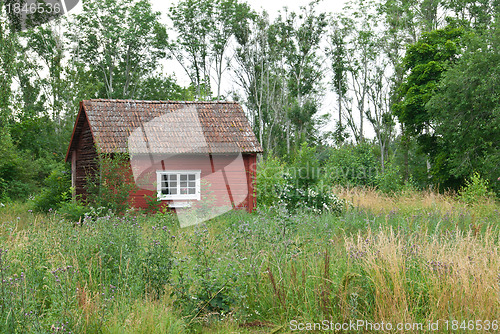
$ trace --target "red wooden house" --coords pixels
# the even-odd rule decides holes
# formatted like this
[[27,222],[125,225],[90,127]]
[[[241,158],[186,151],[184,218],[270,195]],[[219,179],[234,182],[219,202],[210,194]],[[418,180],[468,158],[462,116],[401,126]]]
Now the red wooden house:
[[98,151],[104,154],[128,153],[130,157],[130,169],[138,189],[130,193],[130,202],[134,207],[147,208],[146,196],[156,196],[162,205],[177,209],[191,206],[209,198],[210,202],[205,203],[216,207],[245,208],[250,212],[255,206],[254,185],[256,174],[256,155],[263,152],[261,146],[257,140],[240,105],[233,102],[181,102],[114,100],[82,100],[65,161],[71,161],[72,171],[72,182],[76,195],[86,197],[86,181],[89,175],[97,172]]

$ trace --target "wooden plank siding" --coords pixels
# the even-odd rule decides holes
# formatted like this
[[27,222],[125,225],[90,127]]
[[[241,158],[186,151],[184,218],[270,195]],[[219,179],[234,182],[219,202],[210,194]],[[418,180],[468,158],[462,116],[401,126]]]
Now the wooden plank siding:
[[[91,130],[89,126],[88,122],[85,118],[79,139],[79,141],[74,152],[76,159],[75,157],[76,166],[74,166],[75,174],[74,178],[75,194],[85,200],[87,196],[86,188],[86,184],[88,177],[94,176],[98,167],[97,160],[98,156]],[[84,113],[82,113],[83,117]]]

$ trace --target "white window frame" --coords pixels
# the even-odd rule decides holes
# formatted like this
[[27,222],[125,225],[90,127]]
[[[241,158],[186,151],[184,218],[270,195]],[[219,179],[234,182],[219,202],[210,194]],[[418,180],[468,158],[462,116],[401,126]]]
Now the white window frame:
[[[201,170],[157,170],[157,196],[159,200],[200,200],[201,196],[200,185]],[[195,175],[195,194],[180,194],[180,175],[182,174]],[[177,194],[162,194],[162,177],[165,175],[177,175]]]

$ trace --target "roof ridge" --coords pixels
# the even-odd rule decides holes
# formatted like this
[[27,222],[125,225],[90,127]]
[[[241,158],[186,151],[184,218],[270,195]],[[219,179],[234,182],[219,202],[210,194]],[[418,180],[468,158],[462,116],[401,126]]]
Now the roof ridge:
[[239,104],[235,101],[184,101],[162,100],[145,100],[123,99],[106,99],[100,98],[98,99],[90,99],[82,101],[84,102],[105,102],[124,103],[128,103],[132,102],[137,103],[162,104]]

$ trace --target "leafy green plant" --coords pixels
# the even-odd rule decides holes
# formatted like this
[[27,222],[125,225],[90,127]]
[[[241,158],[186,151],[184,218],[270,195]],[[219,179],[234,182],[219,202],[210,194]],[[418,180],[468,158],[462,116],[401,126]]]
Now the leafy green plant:
[[71,197],[71,193],[70,189],[71,183],[70,173],[63,165],[56,169],[44,180],[45,187],[35,198],[33,202],[34,207],[37,211],[46,212],[52,209],[54,210],[60,208],[62,204],[69,201]]
[[63,202],[57,212],[67,219],[73,221],[81,221],[90,210],[91,209],[86,206],[80,201],[75,199],[67,202]]
[[148,212],[153,213],[158,213],[161,209],[161,200],[159,200],[156,194],[152,194],[154,195],[144,195],[144,196],[146,203]]
[[346,201],[335,195],[330,187],[321,181],[306,188],[297,188],[294,178],[285,173],[285,178],[286,183],[280,193],[280,203],[286,207],[289,212],[294,212],[300,209],[310,210],[317,213],[324,212],[339,214],[343,213],[346,208]]
[[149,243],[143,256],[142,267],[143,278],[152,292],[154,292],[156,297],[160,298],[165,290],[165,286],[169,283],[173,257],[172,253],[170,249],[171,239],[170,231],[165,227],[160,228],[153,226],[154,233],[153,238]]
[[11,199],[17,199],[21,198],[25,199],[33,189],[33,185],[30,181],[30,176],[25,159],[25,157],[20,154],[12,141],[10,134],[3,129],[0,129],[0,199],[4,201]]
[[459,191],[459,196],[460,200],[468,204],[475,204],[481,202],[485,200],[489,197],[493,197],[495,195],[489,189],[488,184],[489,184],[488,180],[482,178],[478,172],[474,172],[470,179],[466,180],[465,186]]
[[124,213],[129,206],[129,193],[137,189],[133,175],[130,169],[130,163],[128,154],[123,154],[117,153],[112,155],[99,153],[98,158],[98,172],[94,175],[88,177],[86,186],[88,194],[87,201],[92,205],[96,207],[103,207],[119,213]]
[[283,177],[285,168],[284,163],[279,158],[269,155],[257,164],[257,169],[256,182],[255,186],[257,199],[257,205],[262,206],[273,206],[279,199],[281,189],[284,185],[285,181]]
[[404,185],[403,181],[402,176],[397,165],[388,161],[385,165],[384,172],[377,173],[375,180],[376,185],[379,190],[385,193],[394,193],[398,192],[402,190]]

